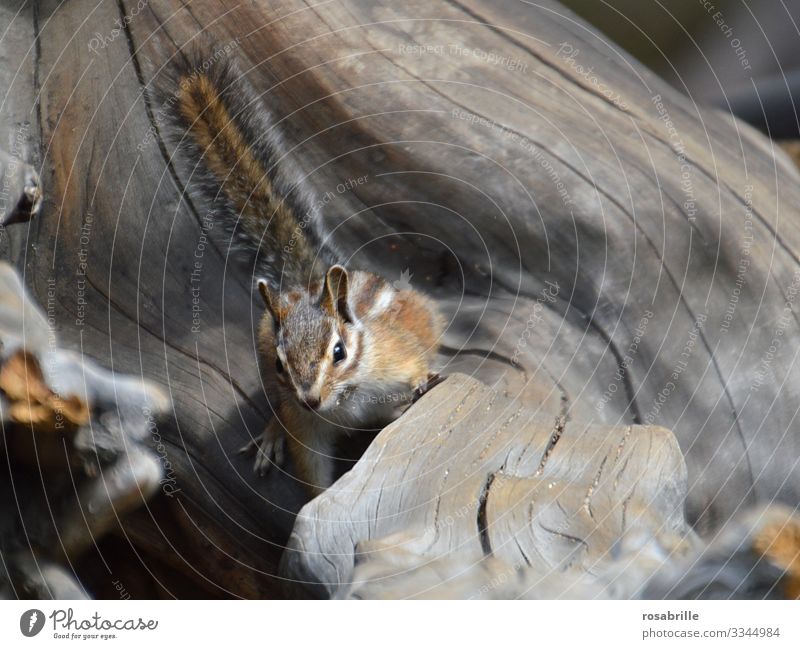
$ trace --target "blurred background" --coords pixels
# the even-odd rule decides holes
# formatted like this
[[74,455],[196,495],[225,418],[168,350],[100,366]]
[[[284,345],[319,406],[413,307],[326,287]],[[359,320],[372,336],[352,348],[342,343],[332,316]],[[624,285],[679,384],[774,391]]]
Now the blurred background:
[[800,95],[800,0],[562,0],[562,2],[598,28],[607,36],[681,91],[699,102],[710,103],[729,110],[766,132],[776,139],[792,139],[800,136],[800,125],[795,101]]

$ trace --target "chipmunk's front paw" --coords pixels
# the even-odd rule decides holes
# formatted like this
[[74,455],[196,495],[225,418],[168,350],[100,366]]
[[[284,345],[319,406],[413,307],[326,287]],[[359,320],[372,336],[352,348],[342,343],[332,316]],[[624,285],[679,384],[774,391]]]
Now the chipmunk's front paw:
[[440,383],[444,381],[446,377],[442,377],[437,373],[428,373],[426,380],[416,387],[413,392],[412,403],[414,403],[428,391]]
[[260,438],[252,440],[240,450],[241,453],[248,454],[255,452],[254,472],[262,476],[266,474],[272,466],[282,467],[285,461],[285,439],[283,435],[270,432],[266,429]]

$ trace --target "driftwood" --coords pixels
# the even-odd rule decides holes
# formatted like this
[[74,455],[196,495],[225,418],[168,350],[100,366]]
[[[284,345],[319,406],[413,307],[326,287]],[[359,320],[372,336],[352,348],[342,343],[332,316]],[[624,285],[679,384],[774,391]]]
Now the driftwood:
[[457,373],[380,434],[353,470],[300,512],[285,555],[281,573],[295,585],[295,593],[307,596],[358,598],[596,598],[797,597],[800,593],[800,520],[790,509],[770,506],[738,515],[707,545],[692,532],[685,520],[686,468],[676,440],[669,430],[651,426],[609,426],[540,417],[532,406]]
[[0,182],[3,188],[2,201],[0,201],[0,225],[5,226],[19,222],[24,222],[37,215],[41,206],[41,194],[38,175],[32,166],[0,149]]
[[[669,431],[657,427],[596,425],[538,416],[535,405],[511,398],[458,373],[424,397],[421,402],[380,434],[355,468],[300,512],[285,558],[284,573],[320,596],[428,596],[444,587],[448,595],[476,597],[529,593],[541,597],[634,596],[668,557],[675,562],[690,552],[695,541],[684,519],[682,506],[686,491],[686,469],[676,440]],[[463,579],[475,580],[474,566],[491,556],[494,565],[480,569],[486,575],[467,588]],[[355,586],[348,594],[351,576]]]
[[[3,74],[3,114],[11,125],[30,120],[46,197],[40,219],[10,229],[6,252],[41,303],[55,275],[55,321],[61,339],[114,371],[141,375],[161,385],[175,405],[158,429],[175,479],[174,490],[125,520],[125,538],[168,595],[183,592],[174,584],[188,579],[195,591],[216,596],[275,596],[287,593],[277,567],[304,496],[289,474],[275,471],[259,479],[236,450],[258,433],[271,414],[256,371],[255,323],[261,309],[248,272],[235,263],[200,207],[189,201],[160,129],[164,119],[147,88],[180,49],[213,43],[210,58],[233,56],[280,120],[305,185],[329,200],[324,211],[331,237],[352,256],[352,264],[409,281],[434,296],[450,321],[440,356],[441,374],[465,373],[526,408],[536,425],[509,428],[492,444],[515,449],[529,438],[539,451],[558,420],[570,436],[586,430],[618,440],[622,431],[661,442],[670,484],[682,471],[676,448],[660,427],[673,431],[686,465],[685,519],[672,517],[678,494],[657,511],[685,543],[706,539],[746,508],[778,500],[794,507],[800,498],[796,295],[798,291],[800,176],[785,155],[750,127],[713,109],[699,108],[554,3],[340,1],[317,7],[296,0],[253,4],[150,2],[75,0],[13,9],[16,46],[0,45],[15,74]],[[529,554],[539,542],[518,509],[536,472],[528,466],[503,488],[519,482],[521,492],[497,494],[498,524],[486,532],[494,549],[519,538],[522,549],[492,560],[514,566],[516,552]],[[409,521],[404,538],[419,537],[430,523],[405,509],[418,496],[416,480],[361,494],[356,510]],[[333,496],[382,481],[362,466],[305,511],[292,547],[311,523],[323,539],[348,522]],[[313,582],[352,583],[350,574],[331,579],[286,555],[283,574]],[[383,522],[359,522],[348,553],[390,533]],[[386,433],[413,453],[422,430],[399,423]],[[486,555],[472,524],[447,544]],[[585,494],[586,465],[567,465],[560,481]],[[479,482],[496,467],[497,456],[478,474],[450,458],[448,467]],[[539,550],[557,565],[569,549],[548,537]],[[409,410],[404,421],[447,392],[447,381]],[[384,558],[388,564],[434,560],[416,545],[415,558]],[[349,595],[380,593],[361,581]],[[383,570],[366,565],[356,580]],[[402,465],[382,462],[387,477]],[[346,571],[354,557],[337,558]],[[452,497],[480,498],[473,490]],[[465,596],[472,585],[448,593]]]
[[164,412],[169,402],[159,390],[137,378],[113,375],[74,353],[61,350],[43,312],[26,295],[16,274],[7,264],[0,264],[0,420],[3,432],[3,450],[8,468],[0,478],[3,516],[0,525],[0,549],[4,558],[0,575],[0,596],[70,598],[84,596],[83,587],[73,569],[73,563],[101,538],[129,511],[137,508],[163,484],[163,463],[141,443],[149,440],[156,418]]

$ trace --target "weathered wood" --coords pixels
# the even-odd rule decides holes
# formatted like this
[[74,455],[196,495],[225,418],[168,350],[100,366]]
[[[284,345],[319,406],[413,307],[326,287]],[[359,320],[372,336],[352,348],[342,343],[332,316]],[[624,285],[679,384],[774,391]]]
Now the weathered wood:
[[[686,487],[686,468],[674,435],[659,427],[594,425],[538,415],[535,407],[458,373],[423,397],[412,410],[381,432],[354,469],[300,512],[284,559],[283,574],[316,595],[428,597],[444,584],[448,596],[475,598],[524,594],[541,597],[634,596],[667,556],[683,557],[697,544],[682,514]],[[473,570],[490,558],[493,564],[483,567],[477,580]]]
[[79,576],[73,573],[72,563],[112,529],[131,510],[141,506],[162,484],[163,467],[159,459],[141,443],[149,440],[150,425],[169,405],[163,393],[142,379],[113,374],[74,353],[61,350],[43,312],[31,302],[14,270],[8,264],[0,263],[0,423],[3,433],[4,472],[0,476],[0,553],[4,556],[0,573],[0,596],[73,598],[85,595]]
[[646,586],[642,595],[646,599],[800,599],[800,518],[797,514],[797,509],[780,505],[761,505],[738,513],[712,538],[709,544],[677,561],[665,561],[663,567]]
[[540,417],[531,406],[458,373],[424,397],[416,407],[382,432],[352,471],[300,511],[282,566],[283,575],[294,583],[294,595],[364,599],[381,598],[557,599],[562,598],[797,598],[800,591],[800,519],[791,508],[769,505],[737,513],[707,544],[694,534],[683,516],[687,468],[672,432],[653,426],[604,426]]
[[[450,321],[440,359],[443,374],[469,373],[552,420],[558,415],[578,426],[660,425],[674,431],[688,465],[687,519],[705,536],[750,503],[800,500],[796,294],[800,234],[795,227],[800,175],[785,156],[748,127],[716,111],[697,107],[551,2],[529,5],[461,0],[441,3],[341,0],[316,8],[299,0],[262,3],[152,1],[134,17],[128,0],[75,0],[66,4],[42,1],[36,17],[39,57],[20,51],[23,75],[13,83],[40,88],[41,174],[47,197],[41,218],[17,229],[19,246],[8,251],[42,302],[51,276],[56,279],[56,325],[64,340],[112,369],[144,376],[163,386],[174,402],[173,416],[158,427],[174,474],[176,491],[163,509],[184,517],[187,541],[176,560],[177,569],[201,578],[213,592],[247,596],[279,594],[282,582],[273,578],[303,493],[287,474],[253,477],[249,460],[234,453],[271,415],[256,372],[254,319],[261,313],[247,273],[231,260],[225,243],[208,236],[205,211],[182,198],[186,179],[176,171],[159,130],[159,106],[148,105],[145,86],[180,48],[203,42],[235,45],[233,55],[276,113],[309,188],[333,194],[325,216],[332,236],[356,264],[394,278],[410,268],[413,285],[434,294]],[[177,539],[147,511],[128,532],[130,541],[166,557]],[[203,269],[196,285],[190,274],[199,251]],[[192,331],[194,298],[200,301],[199,329]]]
[[[40,135],[37,116],[37,90],[35,82],[35,51],[36,45],[33,4],[25,0],[9,0],[0,7],[0,25],[4,28],[0,54],[0,151],[0,224],[5,225],[15,222],[24,222],[31,212],[37,213],[41,196],[37,195]],[[17,259],[24,254],[25,238],[18,232],[16,236],[2,227],[0,231],[0,257]]]
[[2,189],[0,196],[0,226],[4,227],[14,223],[27,221],[38,214],[41,206],[41,194],[38,175],[33,167],[0,149],[0,185]]

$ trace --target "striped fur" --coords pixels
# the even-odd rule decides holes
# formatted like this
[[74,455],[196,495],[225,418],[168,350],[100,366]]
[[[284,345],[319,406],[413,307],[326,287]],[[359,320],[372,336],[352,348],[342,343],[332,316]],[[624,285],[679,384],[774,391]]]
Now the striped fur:
[[188,176],[188,191],[199,204],[210,207],[215,221],[224,224],[228,243],[236,248],[236,257],[245,262],[275,290],[298,288],[319,277],[338,260],[338,254],[327,245],[322,245],[320,217],[307,190],[300,186],[299,174],[285,157],[285,148],[273,118],[263,101],[231,60],[220,60],[209,66],[209,58],[199,54],[176,62],[162,81],[157,95],[166,115],[169,136],[178,149],[176,158]]
[[[236,257],[245,261],[260,275],[259,289],[267,307],[258,332],[262,375],[276,414],[257,443],[256,471],[283,457],[283,443],[287,444],[298,475],[312,493],[318,493],[335,479],[332,452],[339,437],[357,430],[376,431],[391,421],[411,402],[412,393],[426,383],[443,325],[433,303],[420,293],[397,289],[375,274],[341,268],[337,252],[324,243],[314,201],[286,178],[296,175],[282,153],[284,149],[266,106],[230,61],[218,61],[208,67],[200,55],[173,66],[170,79],[160,90],[161,106],[168,106],[169,129],[188,180],[189,192],[200,204],[212,208],[214,219],[224,224],[229,244],[237,247]],[[335,363],[333,351],[338,342],[346,349],[345,358]]]
[[[412,392],[426,382],[436,350],[442,326],[440,318],[429,299],[411,290],[398,290],[377,275],[362,271],[350,271],[347,301],[355,320],[348,322],[326,307],[327,298],[324,284],[318,281],[307,291],[294,291],[281,295],[276,312],[277,322],[270,318],[261,323],[262,353],[279,359],[284,367],[282,386],[296,401],[319,400],[318,412],[329,415],[331,420],[343,426],[360,422],[371,428],[387,424],[385,411],[366,412],[377,394],[397,393],[397,401],[407,400]],[[338,364],[333,363],[333,347],[340,340],[346,349],[346,358]]]
[[[311,286],[309,291],[294,291],[283,294],[277,299],[272,316],[262,320],[260,333],[261,349],[265,368],[274,367],[277,358],[284,371],[265,372],[264,379],[276,396],[278,418],[284,429],[282,433],[273,427],[265,431],[265,441],[277,434],[285,435],[299,476],[313,494],[332,484],[335,463],[331,456],[336,440],[355,431],[377,431],[397,417],[412,401],[414,391],[425,385],[430,374],[443,324],[434,304],[420,293],[410,290],[399,290],[378,276],[364,271],[348,271],[347,302],[351,319],[344,319],[338,309],[332,309],[332,295],[328,294],[328,283],[321,281]],[[333,362],[333,348],[340,340],[348,353],[340,363]],[[296,407],[302,403],[313,404],[313,408]],[[270,459],[262,457],[260,467]]]

